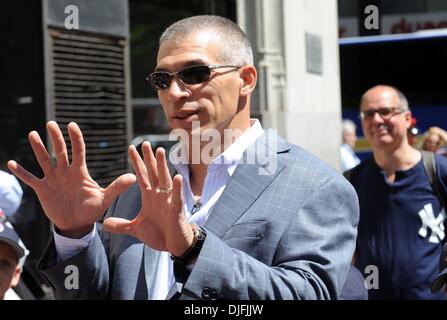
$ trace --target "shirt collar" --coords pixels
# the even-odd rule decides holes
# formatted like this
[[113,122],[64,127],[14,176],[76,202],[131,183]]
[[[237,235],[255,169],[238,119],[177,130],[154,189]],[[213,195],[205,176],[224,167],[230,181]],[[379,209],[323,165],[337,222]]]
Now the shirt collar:
[[[212,161],[208,167],[208,172],[222,166],[226,166],[229,171],[232,171],[228,173],[231,175],[234,170],[234,166],[238,164],[242,157],[245,150],[259,138],[264,132],[261,124],[258,119],[250,119],[250,127],[245,131],[222,153]],[[186,152],[181,152],[180,157],[178,153],[182,146],[180,142],[170,153],[169,157],[172,161],[174,166],[180,174],[186,178],[189,178],[189,174],[188,161],[185,156]]]
[[228,165],[237,165],[242,157],[245,150],[252,144],[262,135],[264,131],[258,119],[251,119],[250,122],[251,126],[238,138],[221,154],[212,161],[209,167],[209,170],[216,166],[221,164]]

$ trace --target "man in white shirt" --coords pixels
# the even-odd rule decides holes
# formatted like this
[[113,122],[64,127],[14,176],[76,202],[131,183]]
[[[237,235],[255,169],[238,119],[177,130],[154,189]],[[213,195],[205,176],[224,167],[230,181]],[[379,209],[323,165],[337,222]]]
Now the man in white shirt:
[[[68,164],[67,149],[61,132],[56,122],[49,122],[47,128],[54,147],[57,165],[53,167],[45,147],[36,131],[29,134],[30,142],[45,176],[40,180],[12,160],[8,165],[15,174],[36,191],[45,212],[55,225],[54,239],[42,259],[39,267],[54,289],[57,298],[72,299],[221,299],[336,299],[345,280],[355,245],[358,205],[354,191],[341,175],[299,147],[288,144],[274,133],[264,131],[258,121],[250,118],[250,99],[257,80],[250,43],[240,28],[228,19],[215,16],[196,16],[173,23],[161,36],[156,69],[147,79],[157,92],[169,123],[181,140],[167,160],[164,148],[153,153],[149,141],[142,144],[142,158],[132,145],[129,149],[129,155],[136,173],[121,176],[105,189],[99,187],[88,174],[85,159],[85,147],[80,129],[74,122],[67,125],[73,153],[72,162]],[[74,266],[79,270],[76,289],[66,287],[66,269]],[[100,236],[94,225],[108,208]]]
[[357,140],[356,130],[356,126],[354,122],[348,119],[344,119],[342,122],[342,135],[343,143],[340,149],[341,157],[341,166],[342,172],[344,172],[351,169],[360,163],[360,159],[356,155],[354,151],[355,144]]

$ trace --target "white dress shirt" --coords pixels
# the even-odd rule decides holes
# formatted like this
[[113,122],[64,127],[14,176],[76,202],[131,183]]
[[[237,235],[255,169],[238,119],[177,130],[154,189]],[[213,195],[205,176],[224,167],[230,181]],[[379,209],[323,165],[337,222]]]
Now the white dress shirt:
[[343,144],[340,149],[341,159],[341,166],[342,172],[344,172],[351,169],[356,166],[361,162],[359,158],[356,155],[354,151],[351,147],[351,146],[347,144]]
[[3,300],[22,300],[12,288],[9,288],[5,293]]
[[[194,207],[194,199],[189,180],[189,166],[186,164],[174,164],[177,170],[183,177],[183,185],[184,209],[187,219],[199,226],[203,226],[217,201],[224,189],[229,179],[235,171],[237,165],[240,161],[245,150],[259,138],[265,132],[257,119],[252,119],[250,128],[246,131],[220,155],[209,164],[200,201],[200,209],[191,215]],[[168,252],[163,252],[160,256],[154,278],[156,282],[154,292],[149,292],[149,299],[154,299],[156,300],[165,299],[171,286],[174,282],[173,264]],[[72,257],[87,247],[95,235],[96,227],[92,232],[88,234],[81,239],[73,239],[61,236],[54,230],[54,236],[56,249],[59,261],[62,261]],[[177,149],[170,153],[171,158]]]

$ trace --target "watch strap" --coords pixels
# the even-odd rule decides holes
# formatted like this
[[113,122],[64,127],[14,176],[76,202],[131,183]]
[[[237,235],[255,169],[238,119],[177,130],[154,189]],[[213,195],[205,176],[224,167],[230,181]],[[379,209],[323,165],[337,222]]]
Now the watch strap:
[[193,243],[191,246],[182,256],[178,257],[171,254],[171,259],[174,261],[184,265],[188,265],[192,263],[197,257],[200,253],[201,249],[206,238],[206,231],[202,228],[192,223],[192,227],[194,231],[194,236]]

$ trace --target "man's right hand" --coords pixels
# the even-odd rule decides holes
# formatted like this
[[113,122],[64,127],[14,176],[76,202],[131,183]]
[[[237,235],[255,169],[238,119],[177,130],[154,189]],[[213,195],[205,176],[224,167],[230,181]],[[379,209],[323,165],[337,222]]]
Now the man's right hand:
[[35,191],[46,215],[54,224],[61,235],[73,238],[80,238],[91,231],[95,222],[99,220],[115,198],[133,184],[137,180],[133,174],[123,174],[115,180],[105,189],[100,187],[91,177],[88,172],[85,156],[85,145],[81,131],[77,124],[73,122],[68,125],[68,131],[72,147],[72,163],[68,162],[67,148],[61,131],[56,122],[51,121],[46,125],[51,140],[56,160],[56,166],[52,165],[50,157],[38,133],[34,131],[29,134],[29,140],[37,160],[44,173],[44,177],[39,179],[14,161],[8,161],[8,167],[12,173]]

